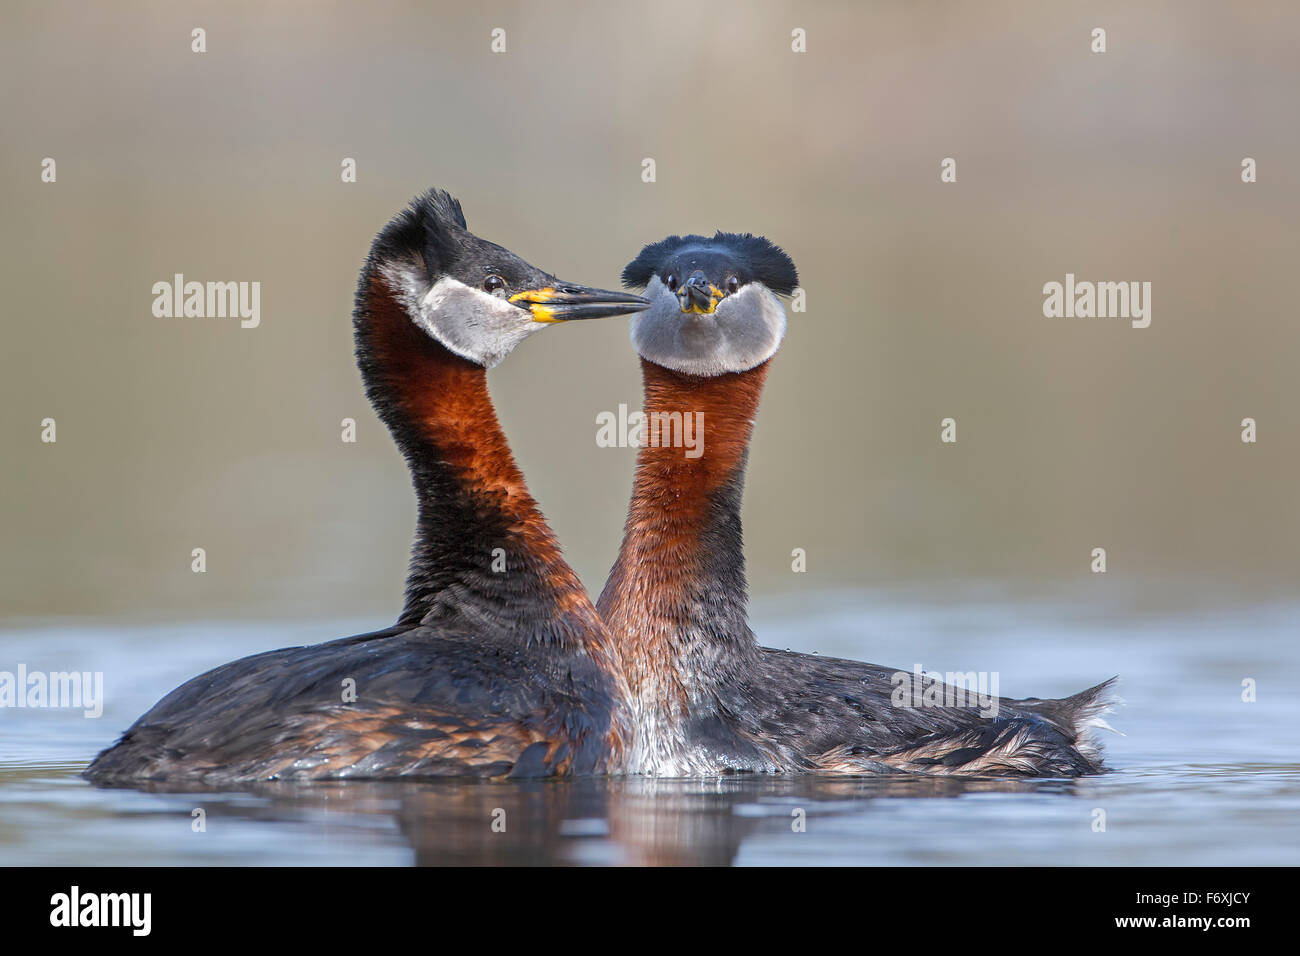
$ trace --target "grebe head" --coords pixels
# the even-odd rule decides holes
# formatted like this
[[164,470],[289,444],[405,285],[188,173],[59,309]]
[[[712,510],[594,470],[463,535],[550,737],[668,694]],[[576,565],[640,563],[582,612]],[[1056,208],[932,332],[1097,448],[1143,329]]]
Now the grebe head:
[[417,198],[378,235],[371,250],[370,266],[382,276],[416,325],[450,351],[489,369],[498,364],[525,338],[550,324],[573,320],[606,317],[647,309],[649,301],[639,296],[593,288],[559,280],[506,249],[469,233],[460,202],[443,190],[432,189]]
[[649,245],[623,270],[623,284],[629,288],[644,288],[650,303],[648,310],[632,319],[632,343],[642,358],[675,371],[700,376],[712,376],[746,371],[768,360],[777,350],[785,332],[786,314],[778,295],[791,295],[799,280],[791,257],[766,238],[747,234],[717,232],[711,239],[699,235],[673,236]]

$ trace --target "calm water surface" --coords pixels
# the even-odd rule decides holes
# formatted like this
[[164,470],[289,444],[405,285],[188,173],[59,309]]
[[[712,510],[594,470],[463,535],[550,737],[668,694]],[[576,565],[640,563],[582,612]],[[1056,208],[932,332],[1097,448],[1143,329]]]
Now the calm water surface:
[[[0,669],[103,671],[106,700],[102,717],[88,720],[79,711],[0,709],[0,864],[410,864],[414,863],[703,864],[978,864],[1271,865],[1300,863],[1300,765],[1295,744],[1300,718],[1300,673],[1296,650],[1300,604],[1268,604],[1179,614],[1122,612],[1069,601],[1029,603],[982,598],[936,604],[853,593],[756,606],[755,628],[766,645],[872,660],[905,669],[998,672],[1003,696],[1062,696],[1119,672],[1125,704],[1111,720],[1126,736],[1106,735],[1111,774],[1077,781],[936,780],[851,777],[735,777],[684,780],[628,779],[503,783],[458,781],[268,785],[249,792],[157,793],[94,789],[77,776],[92,756],[167,691],[210,666],[269,648],[321,641],[380,626],[379,621],[184,626],[10,625],[0,631]],[[1241,701],[1245,678],[1257,681],[1257,702]],[[191,829],[196,807],[206,813],[206,832]],[[1099,810],[1105,813],[1105,832],[1093,830]],[[504,813],[505,833],[492,829]]]

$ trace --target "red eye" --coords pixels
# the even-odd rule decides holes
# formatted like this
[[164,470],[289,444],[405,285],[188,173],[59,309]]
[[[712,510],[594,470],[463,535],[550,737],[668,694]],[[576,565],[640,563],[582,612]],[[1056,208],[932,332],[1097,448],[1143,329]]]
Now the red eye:
[[484,291],[493,294],[505,288],[504,280],[496,274],[487,276],[483,283],[483,287]]
[[678,285],[678,281],[675,274],[670,274],[667,278],[667,286],[670,292],[676,292]]

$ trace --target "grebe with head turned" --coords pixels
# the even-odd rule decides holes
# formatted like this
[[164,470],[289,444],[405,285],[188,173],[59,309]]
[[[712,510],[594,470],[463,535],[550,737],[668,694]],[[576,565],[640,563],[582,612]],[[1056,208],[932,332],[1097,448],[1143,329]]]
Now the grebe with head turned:
[[996,715],[983,716],[977,707],[948,706],[942,689],[928,706],[896,706],[897,671],[876,665],[760,647],[749,627],[740,510],[750,436],[763,384],[786,329],[786,314],[778,295],[790,295],[798,282],[794,264],[782,250],[761,236],[719,233],[713,237],[673,236],[646,247],[624,271],[624,286],[645,290],[651,307],[632,318],[632,341],[642,360],[645,420],[670,423],[703,414],[704,442],[689,455],[661,441],[640,448],[622,547],[597,606],[616,639],[631,694],[634,730],[627,757],[628,772],[667,775],[713,774],[734,771],[810,771],[1065,776],[1098,772],[1102,763],[1092,728],[1102,726],[1109,682],[1062,700],[997,700]]
[[[408,462],[419,505],[404,608],[393,628],[315,646],[283,649],[232,662],[193,679],[166,696],[93,761],[86,776],[100,784],[178,781],[214,784],[255,780],[436,775],[537,775],[605,772],[621,766],[626,733],[625,690],[610,636],[526,488],[493,410],[484,375],[525,338],[552,323],[635,312],[647,306],[642,297],[563,283],[505,249],[469,233],[459,202],[436,189],[419,197],[378,235],[361,272],[354,313],[356,352],[367,394]],[[495,550],[505,556],[505,574],[492,570]],[[345,700],[344,686],[355,686],[355,700]]]

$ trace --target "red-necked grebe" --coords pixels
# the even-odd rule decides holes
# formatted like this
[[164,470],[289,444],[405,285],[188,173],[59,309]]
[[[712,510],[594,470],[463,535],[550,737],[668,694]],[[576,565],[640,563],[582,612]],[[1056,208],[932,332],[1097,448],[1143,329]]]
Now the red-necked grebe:
[[648,246],[624,271],[624,286],[644,290],[652,306],[632,318],[632,340],[642,360],[646,420],[671,426],[702,415],[703,432],[692,455],[664,440],[640,448],[622,547],[597,606],[616,638],[632,697],[634,735],[627,757],[628,772],[672,775],[751,771],[808,771],[1069,776],[1100,771],[1100,751],[1092,736],[1107,705],[1105,683],[1063,700],[997,700],[997,707],[946,706],[944,692],[925,698],[905,690],[899,706],[897,670],[874,665],[760,647],[749,627],[740,510],[749,440],[763,384],[786,329],[786,313],[778,296],[792,293],[798,281],[794,264],[784,252],[761,236],[719,233],[713,237],[674,236]]
[[407,460],[418,501],[418,522],[402,614],[389,629],[315,646],[283,649],[238,660],[201,675],[168,694],[93,762],[86,776],[103,784],[167,781],[210,784],[273,779],[390,777],[425,775],[538,775],[604,772],[622,765],[625,689],[607,631],[526,488],[494,413],[484,375],[525,338],[552,323],[635,312],[647,305],[641,297],[563,283],[501,247],[470,234],[459,203],[443,191],[421,195],[378,235],[361,272],[354,310],[356,353],[367,394]]

